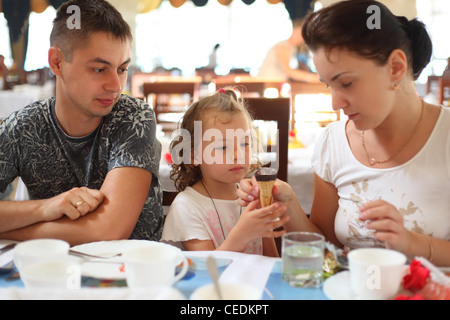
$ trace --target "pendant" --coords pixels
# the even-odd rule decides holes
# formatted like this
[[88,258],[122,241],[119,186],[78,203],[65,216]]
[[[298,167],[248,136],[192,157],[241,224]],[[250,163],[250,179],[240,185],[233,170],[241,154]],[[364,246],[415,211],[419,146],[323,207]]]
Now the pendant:
[[370,158],[369,161],[370,166],[373,166],[377,164],[379,162],[373,158]]

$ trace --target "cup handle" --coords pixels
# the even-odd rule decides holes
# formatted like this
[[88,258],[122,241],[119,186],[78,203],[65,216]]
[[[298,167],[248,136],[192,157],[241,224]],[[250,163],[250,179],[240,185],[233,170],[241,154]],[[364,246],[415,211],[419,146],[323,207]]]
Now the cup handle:
[[180,253],[183,259],[183,265],[181,270],[175,277],[173,281],[173,283],[174,283],[180,280],[184,277],[188,270],[188,261],[184,254]]

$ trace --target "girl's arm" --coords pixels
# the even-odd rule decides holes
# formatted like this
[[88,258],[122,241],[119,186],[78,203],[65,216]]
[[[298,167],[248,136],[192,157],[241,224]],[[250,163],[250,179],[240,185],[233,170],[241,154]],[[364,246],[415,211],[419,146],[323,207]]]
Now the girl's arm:
[[[284,227],[287,232],[300,231],[309,231],[322,233],[318,227],[310,220],[303,210],[293,190],[288,183],[282,181],[277,179],[273,191],[274,202],[287,208],[283,216],[284,217],[290,217]],[[259,189],[255,177],[254,178],[242,180],[240,184],[240,187],[237,192],[239,198],[238,202],[241,206],[246,207],[253,201],[259,199]],[[320,198],[315,195],[314,199],[328,199],[326,198]],[[316,202],[320,205],[320,201]]]
[[211,250],[217,250],[243,252],[250,241],[259,237],[268,238],[280,237],[286,231],[273,231],[283,226],[289,219],[289,217],[285,217],[281,218],[286,208],[277,204],[276,204],[260,209],[255,209],[259,205],[259,201],[253,201],[244,211],[236,224],[230,232],[224,241],[219,247],[215,248],[211,240],[202,240],[194,239],[183,242],[184,248],[189,251],[200,250],[204,251]]

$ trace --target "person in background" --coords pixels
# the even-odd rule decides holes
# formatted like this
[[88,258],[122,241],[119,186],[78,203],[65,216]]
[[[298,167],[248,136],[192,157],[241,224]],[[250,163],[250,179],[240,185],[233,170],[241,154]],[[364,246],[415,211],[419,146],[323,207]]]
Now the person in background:
[[0,75],[4,77],[6,77],[8,74],[9,70],[7,66],[5,65],[4,60],[4,56],[2,55],[0,55]]
[[205,67],[211,69],[215,69],[217,66],[217,51],[220,47],[220,44],[216,44],[213,49],[209,57],[209,62],[207,66]]
[[[321,79],[331,90],[333,108],[344,112],[349,119],[330,124],[317,142],[311,162],[315,172],[314,198],[310,220],[304,213],[292,189],[285,183],[278,181],[274,190],[274,199],[287,206],[287,213],[291,218],[285,227],[288,231],[299,230],[309,230],[324,234],[328,240],[337,246],[349,249],[361,247],[385,247],[401,251],[410,258],[422,256],[439,266],[450,266],[450,123],[450,109],[426,103],[416,94],[415,81],[430,60],[432,51],[431,41],[424,25],[416,19],[410,20],[392,14],[386,6],[377,1],[361,0],[338,2],[307,17],[303,30],[303,38],[313,53],[314,62]],[[255,181],[247,180],[242,182],[239,190],[240,204],[245,206],[259,196]],[[379,28],[373,28],[370,19],[373,5],[379,9]]]
[[6,88],[6,78],[9,72],[9,70],[7,66],[5,65],[4,60],[4,56],[2,55],[0,55],[0,80],[2,80],[0,83],[0,90],[2,90]]
[[[192,148],[193,160],[174,164],[171,176],[175,181],[179,193],[170,207],[163,230],[162,241],[182,246],[186,250],[221,250],[278,256],[274,238],[281,235],[283,231],[271,231],[285,224],[287,218],[276,220],[284,211],[284,207],[275,204],[262,209],[253,210],[259,205],[259,200],[251,203],[247,209],[243,210],[236,201],[237,183],[249,173],[252,141],[250,126],[251,118],[241,100],[239,100],[233,90],[220,89],[217,93],[201,99],[189,108],[182,121],[181,129],[188,130],[192,143],[186,146]],[[178,150],[181,144],[187,142],[183,139],[175,138],[172,143],[172,150]],[[201,131],[202,141],[201,145],[195,145],[196,129]],[[214,139],[209,139],[210,134],[218,132],[222,135],[214,135]]]
[[[319,83],[319,79],[317,75],[310,70],[306,63],[305,55],[307,51],[305,47],[301,32],[304,19],[293,20],[293,27],[291,35],[289,39],[279,42],[270,49],[265,58],[259,70],[258,75],[260,77],[268,77],[281,78],[287,81],[293,81]],[[303,56],[303,60],[299,58]]]
[[[36,102],[12,114],[0,124],[0,193],[17,177],[21,177],[28,190],[31,201],[0,201],[0,239],[24,240],[38,238],[54,238],[66,240],[72,245],[102,240],[123,239],[138,239],[159,240],[162,232],[163,215],[161,201],[161,192],[158,174],[162,146],[155,138],[156,125],[153,111],[146,103],[122,94],[127,78],[127,69],[130,63],[130,45],[132,37],[129,27],[117,10],[104,0],[70,0],[61,6],[54,21],[50,39],[51,45],[48,54],[49,65],[56,78],[56,97]],[[80,10],[80,29],[66,27],[72,11],[68,6],[77,6]]]

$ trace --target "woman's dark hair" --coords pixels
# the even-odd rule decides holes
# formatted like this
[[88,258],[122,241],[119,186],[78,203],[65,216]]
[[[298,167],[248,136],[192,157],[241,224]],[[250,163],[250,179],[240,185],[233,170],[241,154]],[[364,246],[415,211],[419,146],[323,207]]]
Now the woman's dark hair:
[[[413,78],[417,79],[430,60],[432,53],[432,43],[424,24],[417,19],[409,20],[404,17],[395,16],[387,7],[378,1],[370,0],[348,0],[333,4],[309,15],[306,19],[302,31],[302,35],[306,44],[313,51],[323,47],[327,50],[335,48],[344,48],[357,53],[362,56],[377,61],[383,66],[392,52],[398,48],[406,54]],[[371,25],[371,18],[379,19],[378,24]]]

